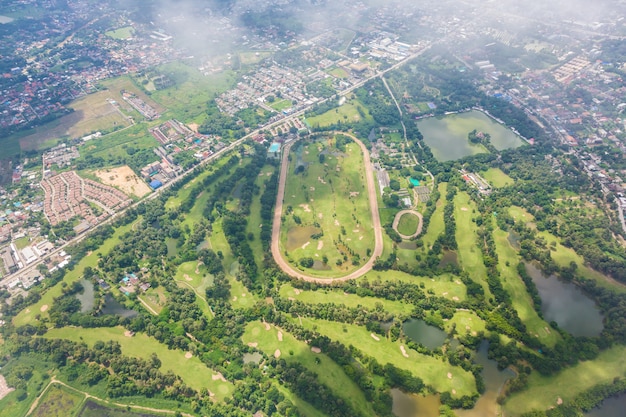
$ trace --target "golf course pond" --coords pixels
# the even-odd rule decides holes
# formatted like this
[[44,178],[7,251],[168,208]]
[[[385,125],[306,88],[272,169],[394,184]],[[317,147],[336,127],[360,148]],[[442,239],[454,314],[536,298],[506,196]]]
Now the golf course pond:
[[591,410],[585,414],[585,417],[623,417],[626,409],[626,393],[617,396],[611,397],[603,401],[600,406]]
[[546,321],[554,321],[563,329],[575,336],[586,336],[591,337],[599,335],[603,328],[603,317],[593,300],[574,284],[559,279],[554,275],[546,277],[541,270],[531,264],[526,264],[526,269],[536,286],[542,301],[542,311]]
[[432,350],[442,346],[448,335],[442,330],[436,327],[427,324],[425,321],[417,319],[410,319],[403,323],[402,329],[405,335],[412,340]]
[[474,130],[479,132],[488,133],[491,137],[491,143],[496,149],[501,150],[519,147],[524,143],[522,138],[509,129],[495,121],[480,111],[475,110],[467,112],[447,115],[442,117],[430,117],[417,122],[418,127],[424,137],[424,141],[431,149],[433,154],[438,161],[449,161],[480,153],[488,152],[486,148],[479,144],[471,144],[468,139],[468,134]]
[[94,306],[95,299],[94,294],[94,286],[92,282],[83,278],[80,282],[84,289],[82,293],[76,294],[76,298],[81,302],[81,308],[80,313],[87,313],[93,310]]

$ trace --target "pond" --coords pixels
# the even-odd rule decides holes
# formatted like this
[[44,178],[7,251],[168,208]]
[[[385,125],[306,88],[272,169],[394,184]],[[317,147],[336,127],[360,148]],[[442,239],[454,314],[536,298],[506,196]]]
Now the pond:
[[467,410],[454,410],[458,417],[494,417],[498,416],[500,407],[497,402],[498,395],[507,380],[515,377],[515,373],[509,369],[499,370],[496,361],[488,359],[488,349],[489,343],[485,340],[483,340],[475,356],[475,362],[483,366],[482,375],[485,385],[485,392],[481,395],[473,409]]
[[412,340],[432,350],[442,346],[447,336],[445,332],[438,328],[427,324],[425,321],[417,319],[412,319],[405,322],[402,327],[404,334]]
[[392,410],[395,415],[399,417],[439,417],[439,408],[441,404],[438,395],[431,395],[425,396],[405,393],[398,389],[391,389],[392,401],[393,401]]
[[120,303],[110,294],[105,294],[105,303],[100,315],[108,315],[108,314],[120,316],[124,318],[131,318],[137,316],[138,312],[136,311],[127,309]]
[[546,322],[554,321],[563,329],[575,336],[598,336],[603,328],[603,318],[594,301],[575,285],[561,280],[553,275],[546,277],[541,270],[531,264],[526,264],[526,269],[536,286],[542,301],[542,311]]
[[95,301],[94,292],[94,286],[92,282],[83,278],[80,282],[84,289],[84,291],[75,295],[77,299],[81,302],[81,313],[87,313],[93,310]]
[[500,150],[519,147],[524,143],[522,139],[509,129],[495,121],[480,111],[472,111],[440,117],[433,117],[420,120],[417,124],[424,137],[424,141],[431,149],[436,159],[440,161],[456,160],[474,154],[488,152],[482,145],[475,145],[470,143],[467,136],[472,130],[487,133],[491,136],[491,143],[496,149]]
[[584,415],[586,417],[620,417],[624,416],[624,410],[626,410],[626,393],[620,395],[609,398],[603,401],[599,407],[593,409]]
[[441,260],[438,266],[440,268],[444,268],[448,265],[458,266],[457,253],[453,251],[445,250],[444,250],[442,259]]

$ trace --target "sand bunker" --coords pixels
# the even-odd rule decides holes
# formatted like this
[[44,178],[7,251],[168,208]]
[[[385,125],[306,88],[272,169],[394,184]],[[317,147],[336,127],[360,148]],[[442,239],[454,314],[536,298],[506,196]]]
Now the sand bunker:
[[455,296],[451,298],[453,299],[451,300],[458,301],[459,301],[459,297]]
[[283,340],[283,335],[282,331],[278,331],[277,336],[279,341],[282,342]]
[[134,332],[127,330],[126,330],[124,334],[125,337],[132,337],[134,336]]
[[317,248],[317,250],[321,250],[323,248],[324,244],[324,242],[322,241],[318,241]]
[[308,204],[300,204],[299,207],[300,207],[306,212],[311,212],[311,210]]
[[452,373],[448,372],[447,374],[447,378],[450,379],[452,379]]
[[185,353],[185,358],[188,359],[192,358],[193,354],[192,356],[192,353],[188,351],[188,352]]
[[325,184],[326,184],[326,181],[322,178],[318,176],[318,178],[317,178],[320,183]]
[[376,335],[373,333],[370,334],[370,335],[374,340],[379,341],[380,341],[380,338]]
[[116,187],[126,194],[132,194],[138,197],[141,197],[151,192],[151,190],[147,183],[140,179],[128,165],[115,168],[110,168],[102,170],[96,170],[94,173],[102,183]]
[[315,187],[311,186],[310,187],[310,191],[315,191]]
[[9,387],[3,375],[0,375],[0,400],[13,391],[14,391],[14,388]]
[[323,219],[323,213],[318,213],[318,217],[319,219]]
[[258,346],[258,342],[249,342],[247,345],[250,347],[256,348]]
[[238,297],[236,296],[234,296],[232,300],[233,301],[237,301]]
[[558,397],[557,400],[557,405],[559,405],[563,404],[563,401],[561,397]]
[[187,274],[184,274],[183,276],[186,281],[190,281],[194,280]]
[[298,295],[302,292],[298,289],[296,288],[295,287],[294,292],[297,296]]
[[340,226],[340,224],[338,220],[336,218],[334,221],[334,225],[338,227]]
[[46,303],[45,305],[42,305],[40,309],[41,312],[45,312],[49,307]]
[[404,345],[401,345],[400,348],[402,355],[406,358],[410,357],[409,356],[407,353],[405,348]]
[[301,248],[304,249],[312,242],[308,241],[310,242],[305,242],[307,243],[303,244]]
[[216,374],[212,375],[212,380],[220,380],[224,382],[228,382],[227,381],[224,376],[220,373],[219,372]]
[[274,356],[275,358],[279,358],[281,355],[281,351],[278,349],[276,349],[275,353],[274,351]]
[[314,353],[318,354],[321,353],[321,349],[318,347],[311,347],[311,351]]
[[359,192],[350,192],[349,195],[350,193],[350,197],[355,197],[359,195]]
[[461,211],[468,211],[468,208],[466,207],[461,207]]
[[268,332],[271,328],[270,324],[266,322],[264,322],[266,332],[267,330]]

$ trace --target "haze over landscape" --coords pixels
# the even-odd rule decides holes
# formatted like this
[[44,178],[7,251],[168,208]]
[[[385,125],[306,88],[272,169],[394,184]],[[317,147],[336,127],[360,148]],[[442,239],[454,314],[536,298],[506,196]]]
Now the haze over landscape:
[[0,9],[0,416],[136,417],[183,416],[368,417],[622,416],[626,401],[626,67],[626,0],[518,1],[240,0],[3,0]]

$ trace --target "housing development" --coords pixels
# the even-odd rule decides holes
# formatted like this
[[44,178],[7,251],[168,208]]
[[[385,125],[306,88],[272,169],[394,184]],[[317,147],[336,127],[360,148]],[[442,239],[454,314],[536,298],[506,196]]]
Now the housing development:
[[476,4],[455,0],[414,2],[359,0],[171,1],[6,0],[0,8],[0,415],[15,416],[261,416],[532,417],[621,415],[626,404],[626,108],[626,5],[620,0],[518,3],[512,0]]

